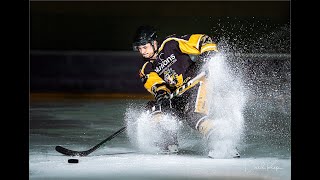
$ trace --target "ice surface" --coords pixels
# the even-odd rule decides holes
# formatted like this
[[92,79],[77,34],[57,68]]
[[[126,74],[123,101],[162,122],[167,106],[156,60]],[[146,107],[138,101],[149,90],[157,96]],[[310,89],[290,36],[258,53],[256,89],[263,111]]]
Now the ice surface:
[[128,149],[126,154],[124,149],[116,149],[108,149],[116,154],[102,155],[93,155],[85,157],[74,157],[79,159],[79,163],[75,164],[71,164],[66,161],[71,157],[61,155],[56,152],[34,154],[30,155],[30,179],[119,179],[211,179],[215,178],[222,179],[280,179],[278,180],[291,179],[291,162],[289,159],[267,158],[251,158],[229,159],[211,159],[204,156],[184,155],[165,155],[134,153]]
[[[88,180],[103,179],[117,180],[136,179],[140,179],[144,180],[151,179],[253,179],[291,179],[291,170],[290,147],[285,143],[289,140],[287,136],[276,136],[259,131],[252,125],[252,131],[248,131],[249,138],[244,142],[243,147],[239,153],[243,156],[239,159],[211,159],[207,157],[199,138],[196,133],[185,126],[180,127],[179,134],[179,140],[182,154],[174,155],[159,155],[146,152],[142,152],[131,143],[127,133],[124,133],[107,142],[98,149],[86,157],[71,157],[65,156],[55,151],[55,146],[58,145],[74,150],[87,150],[101,141],[122,127],[124,122],[124,114],[128,101],[115,100],[106,102],[104,104],[88,101],[73,103],[72,107],[64,109],[65,106],[70,106],[69,102],[32,103],[31,109],[30,130],[29,167],[29,179],[33,180],[44,179],[55,179],[59,180],[72,179],[84,179]],[[70,158],[79,158],[79,163],[75,164],[71,164],[66,161]],[[76,112],[88,112],[86,116],[81,118]],[[111,112],[109,110],[112,106],[123,107]],[[144,104],[145,102],[136,100],[135,105]],[[51,108],[53,104],[62,108],[57,109]],[[277,139],[277,141],[267,141],[267,139]],[[105,119],[106,114],[113,115]],[[283,118],[279,116],[276,118]]]

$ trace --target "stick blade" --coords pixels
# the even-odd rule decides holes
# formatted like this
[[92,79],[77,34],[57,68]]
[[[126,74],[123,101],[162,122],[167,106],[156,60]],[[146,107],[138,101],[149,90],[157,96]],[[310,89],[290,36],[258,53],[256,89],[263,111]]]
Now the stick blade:
[[56,146],[55,149],[56,151],[62,154],[69,156],[86,156],[86,153],[81,151],[75,151],[67,149],[61,146]]

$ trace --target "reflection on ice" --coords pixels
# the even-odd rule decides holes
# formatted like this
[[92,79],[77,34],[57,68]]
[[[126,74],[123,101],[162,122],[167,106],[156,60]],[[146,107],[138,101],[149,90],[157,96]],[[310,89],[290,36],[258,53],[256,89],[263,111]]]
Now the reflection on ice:
[[[214,178],[229,179],[291,179],[290,175],[291,169],[290,160],[286,159],[268,158],[261,158],[255,159],[251,158],[231,159],[211,159],[199,156],[181,155],[158,155],[131,153],[125,154],[106,155],[83,157],[72,157],[80,159],[78,164],[70,164],[66,161],[71,157],[61,156],[57,154],[48,156],[41,155],[32,155],[30,158],[30,179],[44,179],[48,178],[59,179],[210,179]],[[119,149],[114,151],[119,151]]]

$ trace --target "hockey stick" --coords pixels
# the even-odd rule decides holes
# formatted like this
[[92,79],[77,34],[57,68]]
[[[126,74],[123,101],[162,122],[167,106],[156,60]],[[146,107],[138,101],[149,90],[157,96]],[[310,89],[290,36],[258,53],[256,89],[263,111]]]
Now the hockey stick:
[[97,149],[103,144],[108,141],[112,139],[121,133],[126,130],[126,128],[128,127],[124,126],[116,132],[111,135],[107,138],[102,141],[98,144],[88,150],[84,151],[78,151],[70,150],[61,146],[56,146],[55,149],[56,151],[61,153],[62,154],[69,156],[86,156],[88,155]]
[[[108,137],[93,147],[88,150],[82,151],[76,151],[68,149],[58,145],[58,146],[55,147],[55,150],[60,153],[69,156],[86,156],[88,155],[97,149],[103,144],[108,141],[109,141],[126,130],[127,126],[125,126],[123,127]],[[194,78],[183,85],[175,91],[170,95],[170,99],[174,98],[173,97],[182,95],[185,91],[196,85],[206,74],[205,72],[202,72]]]
[[186,83],[181,86],[172,93],[170,95],[170,99],[174,98],[173,97],[182,95],[185,91],[193,87],[203,79],[201,78],[203,78],[209,73],[207,72],[202,72],[195,77]]

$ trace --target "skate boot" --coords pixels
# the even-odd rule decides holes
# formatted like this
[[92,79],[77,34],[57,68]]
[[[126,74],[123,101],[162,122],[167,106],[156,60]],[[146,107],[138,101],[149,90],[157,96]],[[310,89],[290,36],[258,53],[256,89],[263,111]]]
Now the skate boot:
[[159,124],[160,122],[163,118],[164,114],[160,111],[154,111],[152,114],[153,121],[156,123],[157,127],[157,133],[159,133],[158,136],[157,140],[154,142],[155,146],[159,148],[159,150],[158,154],[177,154],[179,151],[178,147],[177,132],[172,131],[164,128]]
[[157,142],[157,146],[160,149],[159,154],[177,154],[179,152],[178,145],[177,135],[178,134],[167,131],[164,131],[161,136],[162,139],[161,140]]
[[179,142],[163,142],[159,143],[160,142],[156,143],[156,145],[159,149],[158,155],[159,154],[177,154],[179,152],[178,143]]
[[160,154],[177,154],[179,152],[178,145],[176,144],[171,144],[173,145],[169,145],[164,148],[166,149],[161,149],[159,153]]

